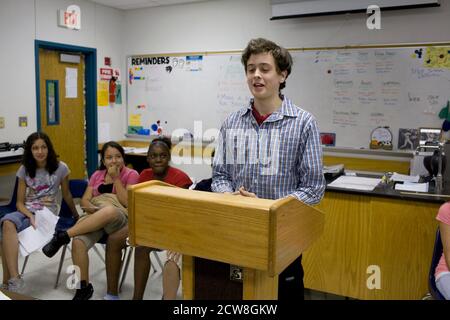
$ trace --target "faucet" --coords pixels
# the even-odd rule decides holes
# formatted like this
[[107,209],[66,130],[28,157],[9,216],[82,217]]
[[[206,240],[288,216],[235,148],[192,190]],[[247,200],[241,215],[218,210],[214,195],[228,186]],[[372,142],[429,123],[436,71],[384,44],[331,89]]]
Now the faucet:
[[420,149],[433,149],[438,151],[438,170],[437,174],[435,178],[435,193],[437,194],[441,194],[443,189],[442,165],[442,157],[444,153],[444,142],[439,142],[438,145],[422,145],[417,147],[416,150],[416,154],[418,153]]

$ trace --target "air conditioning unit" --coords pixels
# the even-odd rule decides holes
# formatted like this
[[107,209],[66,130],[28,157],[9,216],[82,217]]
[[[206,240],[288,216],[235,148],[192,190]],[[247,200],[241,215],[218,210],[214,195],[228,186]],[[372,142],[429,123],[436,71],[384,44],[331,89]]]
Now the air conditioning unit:
[[271,0],[272,12],[271,20],[311,16],[365,12],[370,5],[375,5],[379,6],[381,10],[408,9],[414,8],[435,7],[440,7],[439,0]]

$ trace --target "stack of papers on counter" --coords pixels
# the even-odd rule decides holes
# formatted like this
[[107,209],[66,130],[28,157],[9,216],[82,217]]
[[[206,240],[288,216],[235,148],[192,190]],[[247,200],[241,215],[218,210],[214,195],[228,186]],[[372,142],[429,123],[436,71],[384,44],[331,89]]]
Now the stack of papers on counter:
[[344,170],[344,165],[342,164],[337,164],[339,165],[325,166],[323,168],[323,173],[338,173]]
[[428,192],[429,187],[429,183],[408,183],[406,182],[402,184],[396,184],[395,186],[395,190],[407,191],[424,192]]
[[418,175],[414,176],[399,174],[395,172],[391,177],[390,179],[396,182],[407,182],[418,183],[420,178],[420,176]]
[[381,182],[381,178],[369,178],[353,176],[341,176],[328,185],[330,187],[334,187],[348,189],[362,190],[367,191],[371,191]]

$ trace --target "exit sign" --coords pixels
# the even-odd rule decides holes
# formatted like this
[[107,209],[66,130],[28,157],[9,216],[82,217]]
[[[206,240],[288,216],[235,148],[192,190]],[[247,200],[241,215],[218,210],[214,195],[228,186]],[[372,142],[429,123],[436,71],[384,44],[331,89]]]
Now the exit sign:
[[63,27],[75,30],[80,30],[81,28],[81,11],[79,6],[75,5],[71,5],[65,10],[58,10],[59,13],[58,18],[58,26]]

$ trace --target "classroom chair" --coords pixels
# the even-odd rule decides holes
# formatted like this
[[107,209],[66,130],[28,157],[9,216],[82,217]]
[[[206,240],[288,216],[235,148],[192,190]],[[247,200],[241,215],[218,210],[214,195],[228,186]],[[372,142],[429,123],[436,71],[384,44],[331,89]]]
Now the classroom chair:
[[[66,230],[73,226],[76,222],[72,215],[73,214],[63,198],[61,205],[58,221],[56,225],[55,230],[56,231]],[[82,197],[88,185],[86,180],[77,179],[73,179],[69,181],[69,189],[74,199]],[[68,244],[63,246],[59,265],[55,284],[54,288],[56,289],[58,287],[60,275],[64,260]],[[29,258],[29,254],[25,259],[22,267],[21,274],[23,274]]]
[[0,218],[9,213],[13,212],[17,210],[16,206],[17,198],[18,180],[17,176],[15,179],[15,183],[12,195],[10,201],[7,205],[0,206]]
[[[122,260],[122,265],[120,273],[121,274],[120,279],[118,291],[121,292],[121,289],[126,277],[130,261],[132,256],[134,252],[134,247],[128,246],[127,244]],[[162,273],[163,267],[163,265],[158,255],[156,250],[152,250],[150,254],[154,254],[153,255],[160,267]],[[157,271],[150,259],[150,269],[154,269],[153,273],[157,272]]]
[[436,288],[435,277],[435,269],[441,257],[443,250],[439,227],[436,232],[436,237],[433,252],[431,264],[429,272],[428,280],[429,290],[432,297],[436,300],[445,300],[445,299],[439,291],[437,287]]
[[[54,231],[59,231],[66,230],[73,226],[76,222],[69,207],[68,207],[63,198],[59,215],[59,219],[57,224]],[[89,183],[85,180],[78,179],[74,179],[69,181],[69,189],[74,199],[82,197]],[[67,248],[68,244],[63,246],[57,274],[56,280],[54,288],[57,289],[61,272]]]

